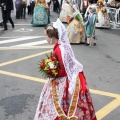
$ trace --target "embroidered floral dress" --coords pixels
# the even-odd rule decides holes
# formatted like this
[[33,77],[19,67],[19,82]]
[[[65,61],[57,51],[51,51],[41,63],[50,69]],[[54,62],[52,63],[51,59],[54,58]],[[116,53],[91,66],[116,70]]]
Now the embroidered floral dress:
[[67,27],[67,34],[70,41],[70,43],[78,43],[85,42],[85,35],[86,37],[85,32],[85,28],[83,24],[83,20],[82,16],[79,12],[75,12],[74,14],[73,12],[73,19],[69,24]]
[[33,16],[31,24],[35,26],[45,26],[49,24],[50,22],[49,13],[46,5],[45,0],[41,0],[43,1],[40,3],[36,2],[36,4],[34,10]]
[[[107,12],[107,8],[105,7],[103,7],[99,8],[98,6],[97,11],[97,18],[96,27],[110,28],[111,27],[110,24],[110,20],[109,16]],[[106,12],[104,10],[105,8]]]
[[62,22],[67,22],[66,18],[71,15],[72,15],[73,11],[72,13],[72,7],[70,6],[71,0],[68,0],[69,4],[65,2],[67,1],[65,0],[63,0],[62,8],[61,9],[60,16],[59,17]]
[[[58,47],[61,46],[57,43],[54,48],[54,54],[59,60],[61,66],[59,70],[59,74],[53,83],[53,81],[48,80],[44,86],[43,90],[42,91],[38,105],[35,116],[34,120],[68,120],[66,119],[75,120],[97,120],[95,114],[94,108],[93,106],[91,97],[88,89],[86,85],[86,81],[83,72],[80,72],[77,78],[76,87],[74,91],[73,95],[69,94],[68,90],[69,86],[69,82],[67,76],[62,60],[60,48]],[[78,96],[75,96],[76,95]]]

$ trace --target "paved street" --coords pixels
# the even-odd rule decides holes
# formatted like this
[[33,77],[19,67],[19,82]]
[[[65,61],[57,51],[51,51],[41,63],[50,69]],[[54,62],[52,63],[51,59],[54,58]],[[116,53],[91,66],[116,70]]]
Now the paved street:
[[[45,57],[45,54],[50,52],[53,47],[46,42],[44,34],[44,27],[34,27],[30,24],[31,20],[31,16],[27,16],[27,19],[22,19],[16,20],[14,14],[13,17],[15,23],[15,27],[14,31],[9,23],[8,31],[2,31],[3,28],[0,28],[0,120],[33,120],[38,102],[41,91],[43,86],[45,82],[41,75],[38,71],[38,61]],[[84,73],[86,77],[88,85],[90,89],[98,120],[120,120],[120,61],[120,29],[96,29],[97,41],[97,46],[92,46],[76,45],[72,45],[76,57],[84,66]],[[54,22],[58,16],[57,14],[51,12],[51,21]]]

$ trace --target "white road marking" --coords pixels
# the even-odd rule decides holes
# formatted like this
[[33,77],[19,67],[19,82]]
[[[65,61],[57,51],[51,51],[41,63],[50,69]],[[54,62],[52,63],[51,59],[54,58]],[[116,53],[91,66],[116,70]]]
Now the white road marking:
[[33,42],[22,44],[11,46],[9,47],[24,47],[29,46],[27,47],[31,46],[43,44],[48,43],[47,40],[43,40],[41,41],[42,40],[34,42]]
[[32,27],[32,24],[14,24],[17,25],[24,25],[22,26],[27,25],[31,25]]
[[[31,24],[14,24],[16,25],[20,26],[18,25],[23,26],[28,26],[26,25],[31,26],[33,25]],[[7,24],[10,25],[11,27],[11,24]]]
[[44,37],[46,36],[35,36],[33,37],[24,37],[13,39],[6,40],[0,41],[0,44],[10,43],[19,41],[23,41],[32,39]]
[[32,32],[34,30],[32,29],[20,28],[20,29],[13,31],[16,32]]
[[[21,38],[21,36],[14,36],[16,37],[0,37],[0,39],[3,38]],[[44,36],[22,36],[23,37],[46,37]]]
[[3,38],[19,38],[17,37],[0,37],[0,39]]

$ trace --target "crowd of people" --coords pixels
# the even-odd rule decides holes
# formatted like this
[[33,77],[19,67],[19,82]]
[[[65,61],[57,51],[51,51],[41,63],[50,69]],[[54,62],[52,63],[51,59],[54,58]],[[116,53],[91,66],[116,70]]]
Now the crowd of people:
[[[55,12],[59,13],[59,17],[62,22],[66,22],[68,23],[67,32],[71,43],[84,43],[91,40],[93,40],[93,44],[96,45],[95,30],[95,24],[97,27],[101,27],[110,28],[110,21],[109,16],[107,13],[106,5],[104,0],[97,0],[99,1],[93,0],[30,0],[29,3],[30,4],[27,4],[27,0],[15,0],[16,14],[16,19],[21,19],[21,18],[25,19],[26,17],[26,10],[28,14],[28,15],[32,15],[32,17],[31,24],[34,26],[45,26],[49,24],[50,22],[50,7],[52,2],[53,8],[53,12]],[[11,11],[13,11],[13,4],[14,4],[12,0],[0,0],[0,4],[2,8],[3,18],[3,24],[5,29],[3,30],[7,30],[7,21],[9,20],[12,25],[12,28],[14,28],[14,24],[11,18]],[[119,2],[116,2],[117,6],[119,6]],[[86,46],[90,44],[90,42],[87,42]],[[73,29],[72,32],[70,31],[71,27]],[[87,24],[90,24],[90,21],[92,21],[90,26]],[[91,13],[91,8],[94,11]],[[89,16],[91,15],[89,13],[94,14],[94,15]],[[111,4],[112,6],[112,3],[115,1],[112,1]],[[93,18],[90,17],[92,16]],[[92,31],[91,33],[89,32]]]
[[[65,2],[62,7],[62,9],[59,16],[61,21],[63,22],[67,22],[67,19],[65,18],[68,18],[69,22],[67,29],[68,36],[70,40],[71,43],[86,43],[86,46],[91,45],[91,44],[96,45],[95,29],[96,25],[100,27],[110,28],[110,20],[108,15],[107,10],[105,6],[103,1],[101,0],[97,1],[97,3],[92,0],[89,0],[87,4],[87,2],[88,1],[83,1],[86,3],[81,3],[82,8],[85,8],[79,10],[79,6],[76,4],[71,5],[69,1]],[[87,8],[86,6],[87,5]]]
[[116,1],[114,0],[109,3],[107,3],[107,7],[118,8],[116,9],[120,8],[120,1],[118,0]]
[[[68,24],[67,28],[67,32],[69,39],[71,43],[86,43],[85,45],[87,46],[92,45],[96,46],[95,28],[96,22],[98,26],[101,26],[109,28],[110,26],[110,20],[105,7],[102,0],[96,1],[98,2],[91,0],[84,0],[80,2],[78,0],[76,1],[66,0],[60,1],[58,2],[57,0],[49,1],[51,0],[44,1],[46,0],[37,0],[35,4],[34,11],[31,24],[34,26],[45,26],[49,24],[50,22],[50,6],[52,1],[53,3],[53,11],[59,13],[59,17],[62,22],[67,22]],[[81,4],[78,4],[79,3]]]
[[28,15],[33,15],[34,5],[35,7],[35,1],[33,0],[30,1],[28,5],[27,4],[27,0],[17,0],[15,1],[16,13],[16,19],[19,19],[24,18],[25,20],[26,16],[26,8],[27,10]]

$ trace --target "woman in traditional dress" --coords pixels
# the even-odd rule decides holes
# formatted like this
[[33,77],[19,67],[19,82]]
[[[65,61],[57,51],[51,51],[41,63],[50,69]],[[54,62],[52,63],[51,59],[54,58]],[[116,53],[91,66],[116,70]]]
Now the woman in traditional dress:
[[106,7],[104,7],[103,2],[103,0],[99,0],[97,4],[97,11],[96,9],[97,16],[96,27],[110,28],[110,19],[108,14],[107,11]]
[[37,0],[35,6],[33,15],[32,22],[31,23],[36,26],[45,26],[49,24],[50,22],[49,13],[49,9],[48,5],[47,5],[45,0]]
[[107,10],[105,7],[102,7],[100,11],[98,13],[98,20],[96,24],[97,27],[99,24],[100,27],[109,28],[110,28],[110,19],[108,15]]
[[62,22],[67,22],[66,18],[68,18],[66,17],[72,15],[72,11],[71,0],[63,0],[62,6],[61,10],[60,15],[59,17]]
[[49,44],[55,44],[53,51],[53,55],[57,57],[59,62],[60,62],[60,66],[58,70],[58,74],[56,78],[53,78],[49,79],[48,77],[48,80],[44,86],[40,98],[36,112],[34,120],[97,120],[96,118],[94,109],[91,97],[87,86],[85,77],[83,71],[83,65],[76,60],[74,56],[74,54],[69,42],[67,35],[65,26],[61,23],[60,19],[56,19],[58,20],[52,25],[48,25],[45,29],[44,33],[45,31],[46,38]]
[[73,17],[72,15],[73,18],[73,20],[71,20],[72,19],[71,17],[70,19],[71,23],[70,21],[70,24],[68,20],[69,26],[68,24],[67,30],[67,34],[70,41],[70,43],[85,43],[85,36],[86,36],[85,32],[85,28],[83,24],[83,18],[79,11],[79,9],[77,5],[74,5],[73,8]]

